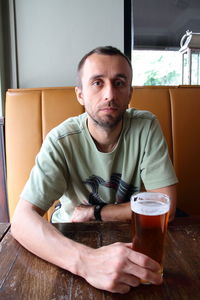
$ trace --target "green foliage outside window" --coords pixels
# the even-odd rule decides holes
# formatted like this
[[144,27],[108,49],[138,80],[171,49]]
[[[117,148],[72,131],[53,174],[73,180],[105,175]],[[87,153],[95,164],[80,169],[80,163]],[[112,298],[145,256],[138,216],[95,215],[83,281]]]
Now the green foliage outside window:
[[153,70],[151,70],[144,73],[147,75],[147,78],[145,82],[144,81],[144,85],[175,85],[175,83],[179,77],[179,73],[174,70],[170,72],[163,76],[159,76],[158,72]]
[[177,85],[181,84],[181,54],[177,51],[159,51],[141,50],[137,50],[132,53],[133,77],[133,85],[137,86],[138,85]]

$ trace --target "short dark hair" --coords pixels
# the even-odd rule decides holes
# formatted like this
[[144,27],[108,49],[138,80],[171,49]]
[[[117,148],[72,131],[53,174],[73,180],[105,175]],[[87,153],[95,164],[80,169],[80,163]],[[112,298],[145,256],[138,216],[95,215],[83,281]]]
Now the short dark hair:
[[79,88],[81,85],[81,71],[87,58],[93,54],[109,55],[111,56],[114,55],[119,55],[125,58],[125,59],[128,63],[128,66],[129,64],[131,71],[131,75],[132,73],[132,66],[130,61],[128,57],[118,49],[114,47],[110,46],[101,46],[96,48],[84,55],[82,59],[80,61],[77,68],[77,81]]

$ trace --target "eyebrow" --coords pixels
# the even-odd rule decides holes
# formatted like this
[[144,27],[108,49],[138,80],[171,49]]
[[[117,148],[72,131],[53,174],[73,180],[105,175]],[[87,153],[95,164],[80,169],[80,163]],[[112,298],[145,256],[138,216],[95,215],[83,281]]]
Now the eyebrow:
[[[92,81],[99,78],[105,78],[106,76],[102,74],[99,74],[91,76],[89,80]],[[127,76],[125,74],[121,73],[117,73],[114,77],[115,78],[120,78],[127,79]]]

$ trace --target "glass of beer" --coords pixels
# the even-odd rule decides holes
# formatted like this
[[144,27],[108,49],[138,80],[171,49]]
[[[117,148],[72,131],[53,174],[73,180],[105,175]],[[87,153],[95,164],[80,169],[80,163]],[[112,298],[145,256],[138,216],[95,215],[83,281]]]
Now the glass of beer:
[[[163,273],[163,262],[164,242],[167,229],[170,205],[170,200],[168,196],[164,194],[160,193],[152,192],[144,192],[132,196],[131,199],[132,221],[133,227],[133,240],[132,249],[136,251],[144,254],[150,257],[156,261],[161,265],[161,273]],[[150,284],[150,282],[140,281],[145,284]]]

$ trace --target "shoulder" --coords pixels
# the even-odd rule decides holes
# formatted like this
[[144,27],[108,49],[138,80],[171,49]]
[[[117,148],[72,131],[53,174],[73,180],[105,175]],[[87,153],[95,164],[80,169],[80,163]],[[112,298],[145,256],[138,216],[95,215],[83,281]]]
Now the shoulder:
[[54,128],[47,134],[47,138],[55,140],[59,140],[64,138],[79,134],[84,130],[84,126],[86,118],[86,113],[73,117],[67,119]]
[[125,117],[128,119],[135,120],[140,119],[145,120],[149,120],[151,121],[156,119],[156,116],[152,113],[149,111],[143,110],[139,110],[132,108],[130,108],[126,110]]
[[129,109],[128,108],[125,114],[125,131],[129,132],[133,132],[133,130],[135,135],[136,133],[148,135],[150,131],[151,132],[160,131],[160,125],[158,120],[156,116],[152,113],[148,111],[143,110],[139,110],[132,108]]

